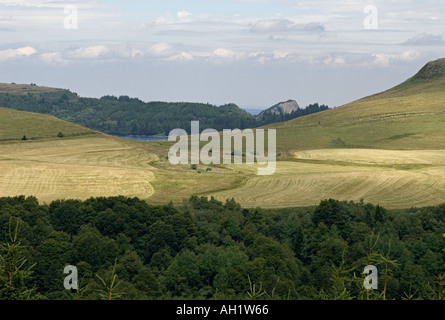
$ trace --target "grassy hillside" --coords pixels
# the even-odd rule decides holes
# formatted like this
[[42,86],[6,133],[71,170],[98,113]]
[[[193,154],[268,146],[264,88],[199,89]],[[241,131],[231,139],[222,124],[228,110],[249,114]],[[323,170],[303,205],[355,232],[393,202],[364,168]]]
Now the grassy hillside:
[[280,160],[277,165],[276,175],[263,177],[253,176],[248,178],[243,185],[236,189],[224,191],[212,194],[220,200],[232,195],[245,206],[261,205],[271,207],[316,205],[321,199],[328,198],[357,201],[362,200],[382,204],[389,208],[396,208],[445,203],[445,58],[429,63],[414,76],[396,87],[381,93],[370,96],[337,108],[267,127],[277,129],[277,152]]
[[324,148],[369,148],[392,149],[440,149],[445,148],[445,87],[445,73],[442,68],[445,64],[445,58],[427,64],[417,75],[396,87],[381,93],[364,98],[334,109],[292,120],[286,123],[270,125],[269,128],[277,128],[278,151],[291,157],[293,151]]
[[[188,165],[174,166],[169,163],[166,156],[171,143],[164,141],[148,142],[124,140],[108,136],[47,116],[0,108],[0,196],[35,195],[41,200],[48,201],[60,198],[84,198],[115,195],[136,196],[154,203],[181,202],[192,195],[211,196],[223,201],[233,197],[245,207],[277,208],[282,207],[312,206],[327,198],[357,201],[361,199],[390,208],[435,205],[445,202],[445,84],[445,78],[440,71],[445,60],[438,60],[427,65],[415,76],[394,88],[340,107],[269,127],[277,129],[277,151],[279,155],[276,173],[271,176],[257,176],[255,165],[199,165],[195,171]],[[23,134],[35,140],[20,141]],[[58,132],[64,132],[65,138],[57,137]]]
[[29,140],[49,139],[58,138],[58,134],[61,132],[65,138],[88,135],[99,135],[101,134],[92,130],[57,119],[53,117],[39,114],[19,111],[0,107],[0,141],[10,141],[19,140],[26,136]]
[[[215,167],[201,174],[187,166],[172,167],[165,158],[169,145],[166,141],[153,144],[121,139],[99,133],[86,128],[45,115],[0,108],[0,192],[0,196],[33,195],[46,202],[62,198],[86,199],[90,197],[120,195],[135,196],[158,203],[179,202],[193,194],[235,187],[239,178],[231,169]],[[21,140],[24,134],[29,140]],[[63,133],[64,137],[58,137],[59,132]]]
[[[8,109],[0,107],[0,147],[2,151],[0,155],[0,196],[32,195],[36,196],[42,201],[49,201],[61,198],[77,198],[84,199],[93,196],[103,196],[119,194],[136,195],[146,198],[154,192],[149,182],[154,173],[147,170],[148,165],[147,160],[158,158],[153,154],[86,128],[63,121],[50,116]],[[24,135],[29,139],[25,141],[21,140]],[[63,132],[63,137],[59,137],[59,132]]]

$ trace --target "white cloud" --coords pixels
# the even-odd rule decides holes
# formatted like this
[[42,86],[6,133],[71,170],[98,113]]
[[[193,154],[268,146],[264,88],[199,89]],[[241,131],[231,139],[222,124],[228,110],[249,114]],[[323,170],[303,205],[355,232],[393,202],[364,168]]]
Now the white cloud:
[[115,56],[123,58],[135,58],[142,57],[146,54],[145,53],[142,49],[137,48],[125,47],[121,45],[119,45],[110,49],[114,54]]
[[373,55],[374,59],[373,63],[376,65],[383,67],[389,66],[391,63],[400,62],[411,62],[417,59],[420,55],[421,54],[417,51],[413,50],[408,50],[398,54],[387,54],[383,53],[375,54]]
[[170,44],[165,42],[161,42],[154,45],[150,47],[147,51],[149,55],[157,57],[166,57],[171,56],[176,53],[176,50],[174,46]]
[[435,35],[426,33],[421,33],[409,39],[403,43],[401,44],[403,45],[416,46],[424,46],[441,45],[445,44],[445,41],[443,37],[439,35]]
[[254,58],[264,54],[264,52],[251,52],[250,54],[249,52],[249,57],[252,58]]
[[275,50],[273,52],[273,58],[276,59],[283,59],[289,56],[289,52],[286,52]]
[[179,19],[188,17],[192,15],[190,12],[184,11],[178,11],[180,12],[176,12],[178,13],[176,14]]
[[329,56],[329,57],[323,60],[323,62],[325,65],[336,66],[341,66],[345,64],[345,59],[342,57],[335,57]]
[[192,55],[190,53],[184,52],[180,52],[180,53],[170,57],[165,60],[170,61],[178,61],[180,62],[191,61],[194,59]]
[[44,62],[48,64],[62,64],[67,62],[67,61],[63,59],[61,53],[59,52],[47,52],[49,53],[44,53],[40,55],[40,59]]
[[15,49],[9,49],[1,51],[0,52],[0,61],[4,61],[5,60],[10,59],[21,56],[25,56],[27,57],[32,55],[36,53],[37,52],[35,48],[28,46],[24,47],[23,47]]
[[404,61],[408,62],[416,60],[420,55],[421,54],[417,51],[413,50],[409,50],[402,53],[399,58]]
[[378,54],[374,54],[374,59],[373,63],[376,65],[381,66],[388,66],[391,61],[396,58],[396,56],[391,54],[384,54],[380,53]]
[[237,53],[231,50],[222,48],[219,48],[213,51],[213,56],[219,58],[233,58],[237,56]]
[[158,26],[172,24],[175,22],[175,19],[173,15],[169,13],[160,16],[154,20],[153,25]]
[[97,45],[78,48],[74,50],[63,51],[50,51],[40,54],[39,57],[42,61],[48,64],[65,65],[77,62],[82,62],[82,60],[100,60],[133,59],[145,56],[146,54],[143,49],[131,47],[121,43],[115,44],[101,45]]
[[97,45],[95,46],[83,47],[67,53],[67,57],[71,59],[96,59],[100,57],[103,58],[106,54],[110,53],[110,51],[106,46],[102,45]]
[[324,26],[319,23],[298,24],[288,19],[280,18],[282,19],[277,19],[261,20],[257,21],[251,28],[250,31],[256,33],[281,32],[292,32],[299,31],[318,32],[322,32],[325,30]]
[[209,57],[212,62],[217,64],[224,63],[228,63],[240,60],[246,58],[247,58],[247,54],[243,53],[244,52],[239,52],[224,48],[217,48],[210,53]]

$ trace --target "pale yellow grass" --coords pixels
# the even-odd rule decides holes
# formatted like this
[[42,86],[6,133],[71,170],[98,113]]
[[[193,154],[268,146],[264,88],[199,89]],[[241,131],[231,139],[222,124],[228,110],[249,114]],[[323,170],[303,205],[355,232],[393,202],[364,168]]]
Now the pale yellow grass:
[[312,150],[295,152],[294,155],[295,159],[302,160],[330,161],[333,162],[344,162],[356,164],[379,165],[387,166],[408,165],[445,165],[445,150],[390,150],[368,149],[321,149],[319,150]]
[[[250,175],[245,184],[235,189],[212,193],[217,199],[222,200],[232,196],[245,207],[263,207],[270,208],[308,206],[319,204],[320,200],[329,198],[358,201],[362,199],[375,204],[380,204],[388,208],[402,208],[417,206],[437,205],[445,202],[445,150],[411,151],[363,150],[333,149],[298,152],[295,156],[297,161],[283,161],[277,162],[277,169],[275,174],[271,176],[262,176]],[[251,171],[251,167],[245,169]]]
[[212,166],[209,172],[207,166],[199,165],[197,170],[191,170],[189,165],[173,166],[164,158],[144,149],[147,144],[100,136],[73,139],[61,139],[50,141],[32,141],[0,144],[0,196],[33,195],[43,202],[66,198],[86,199],[90,197],[121,195],[146,199],[151,203],[164,204],[170,201],[180,203],[191,195],[212,196],[222,201],[234,197],[243,207],[261,207],[268,208],[312,206],[327,198],[359,201],[360,199],[389,208],[435,205],[445,202],[445,150],[416,150],[402,151],[359,149],[333,149],[301,151],[294,154],[294,161],[278,161],[275,175],[257,176],[257,165],[240,165]]
[[48,141],[1,144],[0,163],[0,196],[15,196],[19,195],[36,196],[42,203],[62,198],[70,198],[83,199],[99,196],[113,196],[120,195],[147,198],[153,194],[154,190],[150,182],[153,178],[153,172],[149,162],[157,159],[156,155],[116,139],[100,137],[88,137],[90,138],[64,139]]

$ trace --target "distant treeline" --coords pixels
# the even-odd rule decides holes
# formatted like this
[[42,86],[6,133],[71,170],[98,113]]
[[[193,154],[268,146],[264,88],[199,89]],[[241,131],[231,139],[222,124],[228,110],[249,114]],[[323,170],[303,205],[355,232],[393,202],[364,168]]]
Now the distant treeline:
[[46,114],[99,131],[114,135],[167,135],[172,130],[178,128],[190,131],[190,121],[199,120],[201,128],[212,128],[217,130],[254,128],[276,122],[286,121],[298,117],[328,109],[327,106],[315,104],[286,115],[280,114],[265,113],[260,119],[233,104],[229,104],[218,107],[210,104],[182,102],[173,103],[161,102],[144,102],[136,98],[131,98],[127,96],[105,96],[99,99],[93,98],[83,98],[67,90],[61,90],[45,93],[20,95],[16,94],[0,94],[0,106],[20,110]]
[[[438,299],[444,299],[445,266],[444,261],[445,206],[389,211],[371,204],[325,200],[314,208],[268,210],[243,208],[232,199],[222,203],[212,198],[192,197],[179,208],[173,205],[155,206],[136,198],[115,197],[107,198],[92,198],[86,201],[62,200],[42,205],[34,197],[0,198],[0,299],[172,299],[176,298],[199,299]],[[378,290],[365,291],[363,270],[366,265],[375,265],[379,270]],[[64,289],[64,268],[69,265],[77,266],[79,289],[74,291]]]

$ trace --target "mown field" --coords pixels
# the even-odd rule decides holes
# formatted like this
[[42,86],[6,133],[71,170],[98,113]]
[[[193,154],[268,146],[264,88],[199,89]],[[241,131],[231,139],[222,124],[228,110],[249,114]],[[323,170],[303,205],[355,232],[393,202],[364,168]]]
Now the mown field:
[[38,141],[25,141],[0,144],[1,151],[0,158],[0,196],[33,195],[43,202],[48,202],[58,199],[86,199],[91,197],[120,195],[148,199],[154,203],[167,203],[171,201],[178,203],[196,193],[204,193],[210,191],[231,188],[237,185],[241,178],[230,169],[212,167],[212,171],[206,171],[206,167],[198,167],[199,170],[191,170],[189,166],[171,166],[166,159],[160,159],[155,153],[140,147],[139,143],[111,137],[94,137]]
[[84,199],[94,196],[110,196],[118,194],[146,198],[153,194],[153,188],[150,183],[153,178],[153,174],[147,162],[155,156],[138,148],[129,146],[115,140],[98,137],[86,137],[88,138],[64,139],[48,141],[26,141],[15,143],[1,143],[0,164],[0,196],[32,195],[37,197],[42,203],[62,198],[71,198]]
[[255,165],[204,166],[200,164],[195,171],[186,165],[172,166],[164,156],[159,156],[150,150],[151,144],[106,137],[92,137],[43,141],[25,141],[1,144],[0,165],[0,196],[35,195],[42,203],[62,198],[86,199],[90,197],[121,195],[138,197],[157,204],[172,202],[179,204],[191,195],[212,196],[222,201],[232,197],[245,207],[258,207],[271,208],[309,206],[318,204],[320,200],[328,198],[357,201],[361,199],[390,208],[433,205],[445,202],[445,150],[403,150],[347,149],[323,149],[295,152],[293,161],[278,161],[276,173],[270,176],[257,176]]
[[244,206],[272,208],[305,206],[316,205],[320,200],[330,198],[344,200],[364,201],[382,205],[388,208],[404,208],[414,206],[424,206],[445,203],[445,150],[421,150],[403,151],[364,149],[324,149],[298,152],[294,154],[295,161],[278,161],[276,173],[271,176],[250,176],[243,185],[235,189],[214,193],[215,198],[222,200],[228,197],[233,197]]
[[[418,75],[394,88],[340,107],[267,127],[277,129],[277,171],[272,176],[257,176],[254,165],[200,165],[195,170],[188,165],[172,166],[166,158],[171,143],[160,141],[145,142],[125,140],[109,136],[48,116],[0,108],[0,196],[33,195],[45,202],[61,198],[74,198],[85,199],[90,197],[119,195],[136,196],[156,204],[179,203],[193,195],[214,197],[221,200],[234,197],[243,207],[261,207],[268,208],[312,206],[327,198],[370,202],[389,208],[435,205],[445,202],[445,75],[424,80],[428,72],[421,71]],[[445,59],[426,65],[440,71],[445,65]],[[39,89],[33,86],[23,86],[22,91]],[[24,134],[29,140],[20,141]],[[63,138],[57,136],[62,131]],[[0,90],[9,90],[6,86]]]
[[211,196],[223,201],[232,197],[245,207],[261,207],[268,208],[312,206],[327,198],[370,202],[390,208],[435,205],[445,202],[445,150],[407,150],[353,149],[349,148],[304,150],[295,152],[285,161],[278,161],[276,173],[270,176],[256,176],[256,165],[199,166],[195,171],[188,165],[172,166],[165,157],[170,144],[166,142],[146,142],[126,140],[103,135],[92,134],[78,137],[4,142],[0,143],[0,196],[34,195],[42,202],[68,198],[85,199],[90,197],[119,195],[135,196],[156,204],[164,204],[171,201],[178,204],[192,195]]

